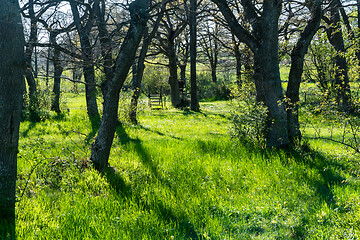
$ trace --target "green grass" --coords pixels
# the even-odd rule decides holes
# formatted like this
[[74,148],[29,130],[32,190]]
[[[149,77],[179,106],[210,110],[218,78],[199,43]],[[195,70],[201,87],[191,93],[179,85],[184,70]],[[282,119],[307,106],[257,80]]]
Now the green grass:
[[170,109],[156,111],[144,110],[139,114],[140,126],[123,123],[118,125],[109,162],[115,168],[102,176],[89,167],[90,148],[95,133],[91,131],[91,125],[86,116],[83,97],[72,97],[66,101],[71,113],[62,119],[51,119],[38,123],[22,122],[21,127],[18,172],[18,194],[16,232],[18,239],[357,239],[360,235],[360,205],[359,178],[360,174],[358,162],[350,161],[351,153],[345,151],[333,152],[338,146],[323,142],[309,142],[314,150],[302,151],[298,150],[280,151],[249,148],[230,138],[229,106],[227,102],[201,103],[202,113]]

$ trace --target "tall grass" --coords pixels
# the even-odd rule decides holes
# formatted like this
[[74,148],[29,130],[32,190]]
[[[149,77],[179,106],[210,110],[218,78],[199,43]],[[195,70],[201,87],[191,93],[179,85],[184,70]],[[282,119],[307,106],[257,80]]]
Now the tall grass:
[[274,150],[249,149],[229,136],[229,107],[226,102],[202,103],[202,113],[175,110],[143,111],[139,117],[140,125],[136,126],[119,122],[110,158],[111,169],[102,175],[91,169],[88,160],[94,136],[80,98],[72,98],[67,101],[71,112],[62,119],[53,118],[40,123],[22,122],[18,172],[18,194],[16,232],[18,239],[342,239],[357,239],[360,235],[360,217],[359,170],[357,162],[350,161],[347,154],[338,155],[330,153],[333,146],[327,148],[311,143],[312,149],[295,149],[286,151]]

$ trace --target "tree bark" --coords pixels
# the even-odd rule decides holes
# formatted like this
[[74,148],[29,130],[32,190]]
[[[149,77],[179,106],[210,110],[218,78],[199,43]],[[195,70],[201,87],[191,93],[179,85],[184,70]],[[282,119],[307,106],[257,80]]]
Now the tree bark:
[[184,90],[182,91],[185,91],[186,83],[186,72],[187,62],[183,63],[185,64],[181,64],[179,65],[180,71],[180,81],[184,82],[183,83]]
[[196,75],[196,62],[197,54],[196,39],[197,31],[196,29],[197,25],[196,21],[197,1],[195,0],[190,0],[190,14],[189,18],[190,34],[190,74],[191,94],[191,98],[190,109],[193,111],[200,111],[198,96],[197,82]]
[[[1,91],[0,98],[0,187],[0,222],[4,227],[0,228],[0,238],[4,236],[10,236],[10,238],[15,238],[15,192],[17,168],[17,158],[20,120],[22,103],[22,98],[24,87],[24,81],[23,77],[25,64],[24,53],[24,37],[18,1],[14,0],[8,0],[6,1],[0,1],[0,60],[0,87]],[[10,225],[10,228],[5,227]]]
[[176,108],[181,106],[181,102],[180,92],[179,85],[177,69],[177,59],[174,40],[171,36],[168,42],[167,50],[169,62],[169,78],[170,90],[171,100],[172,106]]
[[118,112],[119,94],[131,66],[135,57],[136,51],[138,47],[145,30],[146,24],[148,17],[146,11],[149,4],[149,0],[135,0],[130,4],[129,9],[131,18],[129,30],[121,47],[116,62],[114,75],[111,80],[106,83],[106,93],[104,96],[104,104],[103,115],[95,142],[92,147],[90,158],[96,169],[101,172],[107,167],[111,148],[116,128]]
[[258,99],[265,103],[268,109],[268,119],[266,137],[267,145],[271,147],[280,147],[289,143],[288,134],[288,130],[286,126],[287,120],[285,108],[283,91],[281,83],[278,56],[278,28],[279,8],[281,8],[281,2],[274,0],[264,1],[263,8],[263,12],[261,18],[261,30],[260,35],[258,48],[253,51],[256,62],[259,66],[258,67],[259,76],[255,80],[258,95]]
[[[60,106],[60,91],[61,81],[61,77],[63,70],[60,59],[60,51],[59,49],[55,47],[54,49],[53,60],[52,58],[54,69],[54,79],[53,92],[54,96],[51,109],[57,113],[61,113]],[[56,35],[58,35],[54,32],[50,32],[50,41],[52,44],[56,44]]]
[[213,60],[215,61],[210,61],[211,71],[212,82],[216,84],[217,82],[217,60]]
[[303,72],[304,58],[305,55],[313,37],[317,31],[320,25],[322,15],[321,2],[320,0],[315,0],[311,9],[312,15],[305,28],[301,34],[293,49],[291,53],[291,66],[289,76],[289,80],[286,95],[288,99],[287,106],[287,114],[289,134],[289,138],[291,142],[295,142],[301,139],[301,134],[299,121],[298,116],[299,92],[301,81],[301,77]]
[[242,68],[241,58],[240,45],[236,40],[234,35],[232,33],[232,38],[234,46],[234,54],[236,61],[236,82],[239,89],[240,89],[242,85],[241,78],[241,66]]

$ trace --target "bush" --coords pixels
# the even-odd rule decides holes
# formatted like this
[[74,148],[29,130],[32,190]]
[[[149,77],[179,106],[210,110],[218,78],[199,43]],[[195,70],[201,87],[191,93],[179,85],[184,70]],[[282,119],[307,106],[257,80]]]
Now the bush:
[[231,94],[231,90],[225,83],[225,82],[220,79],[219,78],[217,83],[212,82],[211,74],[208,72],[201,72],[197,74],[197,85],[199,89],[199,99],[209,101],[226,100],[230,99]]
[[265,134],[267,115],[267,108],[261,103],[256,101],[255,87],[253,83],[244,83],[241,88],[236,92],[234,92],[233,107],[234,110],[231,113],[233,127],[232,125],[231,131],[232,137],[238,139],[245,144],[249,144],[253,146],[257,146],[261,148],[265,148],[266,141],[265,140]]
[[23,106],[22,115],[22,120],[28,120],[33,122],[37,122],[46,120],[47,119],[51,116],[50,112],[52,100],[52,94],[49,94],[49,91],[45,89],[38,89],[35,94],[35,95],[31,100],[28,94],[24,94]]
[[150,87],[152,93],[159,92],[162,88],[162,92],[166,94],[170,92],[170,87],[168,83],[169,76],[168,71],[165,67],[156,65],[147,65],[144,71],[143,79],[142,82],[142,86],[143,92],[147,95]]

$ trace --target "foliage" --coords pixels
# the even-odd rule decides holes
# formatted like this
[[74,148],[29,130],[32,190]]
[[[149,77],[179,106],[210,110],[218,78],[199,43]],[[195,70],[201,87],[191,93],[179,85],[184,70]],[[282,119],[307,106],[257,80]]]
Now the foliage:
[[163,92],[167,94],[170,92],[170,88],[168,82],[168,78],[169,78],[167,69],[163,66],[154,65],[148,64],[145,69],[143,78],[142,83],[142,88],[145,93],[148,94],[149,88],[152,93],[159,93],[161,88]]
[[305,129],[309,130],[313,133],[311,138],[322,139],[339,143],[355,151],[355,153],[360,154],[360,114],[358,106],[359,100],[354,97],[353,100],[353,106],[354,112],[351,114],[340,112],[335,98],[329,98],[329,96],[324,94],[318,96],[319,104],[307,104],[301,109],[302,113],[302,123]]
[[52,100],[52,96],[47,89],[39,88],[36,92],[34,97],[31,100],[28,94],[24,94],[23,103],[22,120],[28,120],[36,122],[42,121],[49,118],[51,114],[50,112]]
[[309,47],[309,61],[305,61],[305,65],[304,74],[306,81],[315,83],[323,93],[328,94],[332,93],[333,82],[335,71],[335,64],[333,58],[336,53],[332,46],[328,43],[327,36],[325,32],[320,32],[315,35],[314,39]]
[[[119,102],[118,117],[121,122],[130,123],[129,114],[131,105],[129,104],[131,103],[132,91],[121,91],[120,93]],[[148,108],[148,102],[147,98],[140,98],[138,101],[137,110],[137,114],[141,114],[144,110]]]
[[250,83],[243,83],[241,87],[238,91],[234,92],[235,99],[232,101],[233,105],[232,116],[232,135],[243,143],[252,145],[253,146],[257,146],[261,148],[265,148],[266,141],[265,136],[267,113],[267,108],[261,103],[256,100],[255,88],[254,84],[249,82]]
[[231,94],[231,90],[227,84],[220,78],[217,83],[212,82],[211,75],[211,73],[206,71],[202,71],[202,72],[197,73],[197,84],[199,91],[199,99],[206,101],[228,100],[230,99]]

